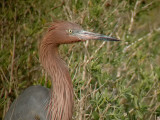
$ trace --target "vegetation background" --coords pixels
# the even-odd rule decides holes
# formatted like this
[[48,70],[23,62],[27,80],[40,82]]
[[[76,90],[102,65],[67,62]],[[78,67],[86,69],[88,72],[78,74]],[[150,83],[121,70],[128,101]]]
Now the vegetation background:
[[70,69],[70,73],[73,81],[75,96],[74,114],[73,119],[76,120],[160,120],[160,0],[13,0],[0,0],[0,119],[3,119],[4,115],[15,98],[28,87],[32,85],[36,85],[40,84],[47,87],[51,85],[50,79],[41,66],[39,62],[38,51],[38,46],[40,41],[48,26],[56,19],[65,20],[77,23],[83,26],[84,29],[117,37],[123,41],[119,42],[112,42],[90,41],[68,45],[62,45],[60,48],[60,52],[62,56],[67,63]]

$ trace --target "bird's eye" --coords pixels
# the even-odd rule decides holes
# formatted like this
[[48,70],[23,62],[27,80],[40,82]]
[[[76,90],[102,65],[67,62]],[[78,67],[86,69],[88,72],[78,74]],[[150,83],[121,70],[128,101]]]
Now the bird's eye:
[[67,31],[70,33],[72,33],[72,30],[70,29]]

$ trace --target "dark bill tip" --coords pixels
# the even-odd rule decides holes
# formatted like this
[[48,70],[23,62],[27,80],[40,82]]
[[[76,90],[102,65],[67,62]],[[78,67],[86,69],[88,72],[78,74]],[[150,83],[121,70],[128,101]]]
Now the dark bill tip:
[[104,35],[101,35],[96,38],[95,39],[95,40],[99,40],[110,41],[122,41],[116,38]]

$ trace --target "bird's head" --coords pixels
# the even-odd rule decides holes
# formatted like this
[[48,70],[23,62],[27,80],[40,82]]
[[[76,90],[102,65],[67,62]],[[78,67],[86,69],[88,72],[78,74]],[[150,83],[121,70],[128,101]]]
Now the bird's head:
[[88,40],[96,40],[113,41],[121,41],[115,38],[100,34],[86,31],[82,29],[82,27],[77,24],[69,22],[63,21],[59,21],[61,22],[56,22],[52,24],[48,31],[47,35],[46,35],[48,39],[54,43],[59,45],[60,44],[67,44],[77,42]]

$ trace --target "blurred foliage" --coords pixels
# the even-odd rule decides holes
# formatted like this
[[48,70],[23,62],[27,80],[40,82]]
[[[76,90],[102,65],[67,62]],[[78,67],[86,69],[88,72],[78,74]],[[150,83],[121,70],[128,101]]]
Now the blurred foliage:
[[120,120],[155,120],[160,118],[160,38],[160,4],[159,0],[85,0],[58,0],[60,1],[52,0],[13,0],[1,0],[0,3],[0,119],[3,118],[11,103],[24,89],[32,85],[40,84],[47,87],[51,86],[50,78],[45,72],[39,63],[38,52],[39,43],[48,26],[56,19],[65,20],[77,23],[83,26],[84,29],[114,36],[122,40],[121,42],[115,42],[89,41],[82,43],[67,45],[62,45],[60,48],[61,55],[68,64],[73,82],[75,94],[75,107],[73,119],[86,120]]

